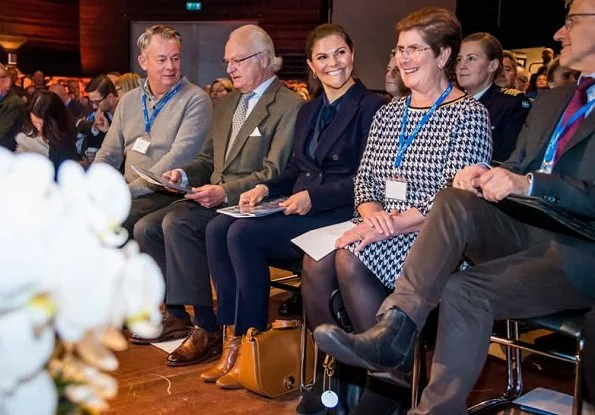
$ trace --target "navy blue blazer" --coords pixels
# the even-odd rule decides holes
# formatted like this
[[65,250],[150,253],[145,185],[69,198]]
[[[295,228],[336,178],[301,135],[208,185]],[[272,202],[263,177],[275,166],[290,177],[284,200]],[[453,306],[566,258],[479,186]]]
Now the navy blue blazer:
[[478,99],[488,110],[489,114],[493,140],[493,154],[492,159],[496,161],[505,161],[515,148],[517,138],[524,124],[531,107],[530,100],[523,94],[513,95],[502,91],[495,83]]
[[348,92],[337,113],[320,137],[314,160],[308,156],[307,141],[323,103],[322,95],[303,105],[297,115],[292,155],[285,170],[278,176],[264,183],[269,188],[269,197],[287,196],[304,190],[308,191],[312,205],[309,215],[342,207],[353,209],[354,199],[354,189],[353,178],[359,166],[360,159],[365,147],[369,130],[374,115],[384,102],[380,96],[367,90],[359,80]]

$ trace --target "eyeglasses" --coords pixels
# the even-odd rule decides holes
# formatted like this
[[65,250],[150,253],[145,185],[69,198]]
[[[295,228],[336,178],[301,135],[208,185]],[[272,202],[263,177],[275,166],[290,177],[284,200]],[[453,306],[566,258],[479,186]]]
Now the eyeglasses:
[[401,46],[397,46],[396,50],[395,51],[395,57],[401,57],[405,56],[413,58],[419,58],[422,52],[426,51],[431,49],[431,47],[425,47],[411,46],[405,47]]
[[89,100],[89,102],[93,105],[97,106],[103,101],[107,98],[107,95],[103,96],[100,100]]
[[595,16],[595,13],[571,13],[573,14],[568,14],[565,19],[564,28],[568,31],[573,27],[576,22],[576,17],[582,17]]
[[221,63],[224,69],[227,69],[230,64],[234,67],[238,67],[245,61],[262,53],[264,52],[262,50],[251,55],[241,58],[223,59]]

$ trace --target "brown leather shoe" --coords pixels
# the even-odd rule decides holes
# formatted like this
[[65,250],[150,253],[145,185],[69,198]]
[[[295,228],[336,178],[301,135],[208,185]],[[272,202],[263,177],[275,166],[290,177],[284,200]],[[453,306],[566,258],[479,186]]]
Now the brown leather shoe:
[[162,325],[162,334],[155,338],[147,339],[140,337],[133,333],[130,337],[130,341],[135,344],[147,344],[183,338],[187,336],[192,326],[192,323],[188,315],[182,318],[175,317],[169,314],[165,314],[163,318]]
[[212,383],[217,381],[222,376],[229,372],[233,368],[240,350],[241,342],[241,336],[234,336],[234,326],[225,326],[225,334],[223,342],[223,353],[217,365],[202,373],[201,378],[206,382]]
[[237,389],[242,389],[243,387],[240,382],[240,371],[239,367],[240,367],[238,359],[241,353],[238,353],[235,363],[233,367],[229,372],[217,379],[216,384],[219,388],[224,389],[230,390]]
[[223,338],[221,329],[214,333],[208,332],[198,326],[194,326],[182,344],[167,357],[167,365],[176,367],[200,363],[217,357],[221,354],[222,342]]

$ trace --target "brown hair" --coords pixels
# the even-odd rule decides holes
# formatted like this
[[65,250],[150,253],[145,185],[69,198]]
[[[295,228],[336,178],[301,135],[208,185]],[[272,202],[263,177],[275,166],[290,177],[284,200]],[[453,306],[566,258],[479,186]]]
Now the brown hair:
[[423,39],[431,48],[435,56],[438,56],[442,48],[450,48],[451,52],[450,56],[444,68],[444,72],[449,80],[456,80],[455,68],[457,57],[460,48],[462,36],[462,31],[461,24],[453,13],[446,9],[434,7],[426,7],[409,14],[399,21],[396,26],[396,38],[398,38],[401,32],[409,31],[414,29],[420,31]]
[[[55,93],[45,90],[39,90],[33,96],[27,107],[27,115],[24,119],[23,130],[27,135],[34,137],[40,135],[51,145],[61,146],[65,145],[74,144],[76,135],[74,128],[74,123],[62,100]],[[42,131],[37,130],[32,123],[29,116],[31,113],[44,121]]]
[[[342,25],[326,23],[318,26],[311,31],[308,36],[306,42],[305,52],[307,59],[311,60],[314,46],[319,40],[332,35],[337,35],[343,39],[352,53],[353,51],[353,41]],[[311,95],[314,97],[318,96],[321,92],[322,88],[319,80],[314,77],[311,71],[308,72],[308,83],[312,92]]]
[[490,61],[495,59],[498,60],[498,69],[493,76],[498,76],[502,69],[503,49],[499,40],[494,36],[489,33],[483,32],[477,32],[479,33],[474,33],[466,37],[462,40],[462,43],[474,41],[479,43],[483,51],[487,57]]

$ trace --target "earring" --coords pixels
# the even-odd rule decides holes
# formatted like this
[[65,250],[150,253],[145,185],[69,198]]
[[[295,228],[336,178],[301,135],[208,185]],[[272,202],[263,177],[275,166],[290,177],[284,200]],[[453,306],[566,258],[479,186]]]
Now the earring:
[[314,79],[318,79],[317,78],[316,72],[312,71],[312,75]]

